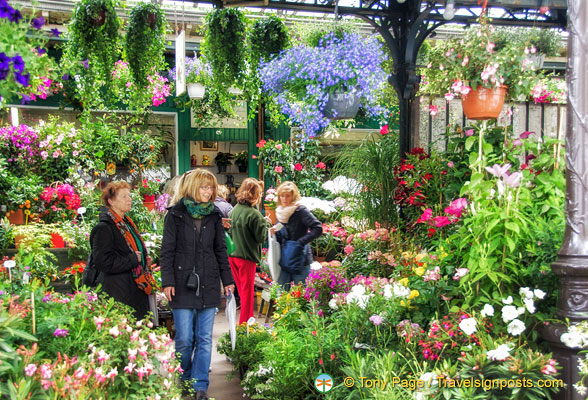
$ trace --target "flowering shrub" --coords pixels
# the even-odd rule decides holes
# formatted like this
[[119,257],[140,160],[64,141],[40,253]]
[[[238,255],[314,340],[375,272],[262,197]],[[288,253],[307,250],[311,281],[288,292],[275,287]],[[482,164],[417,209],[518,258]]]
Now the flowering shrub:
[[171,95],[171,88],[167,78],[156,73],[147,76],[148,83],[146,88],[138,88],[134,81],[133,74],[128,62],[117,60],[111,73],[113,83],[112,88],[121,101],[132,109],[137,110],[142,110],[152,105],[156,107],[164,103],[166,98]]
[[345,293],[349,290],[350,286],[340,265],[337,267],[333,266],[325,267],[315,271],[311,271],[306,281],[306,287],[304,291],[304,298],[308,301],[313,301],[320,314],[327,313],[338,308],[336,304],[335,295]]
[[564,79],[550,78],[544,78],[531,89],[530,96],[531,100],[536,103],[552,103],[565,104],[567,96],[566,89],[566,83]]
[[432,47],[428,58],[429,62],[426,68],[422,70],[423,77],[420,89],[424,94],[443,95],[448,101],[457,96],[466,95],[472,90],[480,87],[494,88],[505,84],[508,88],[508,98],[513,99],[523,99],[527,96],[537,76],[536,65],[527,55],[537,52],[533,46],[525,47],[526,43],[507,42],[503,48],[495,49],[496,36],[494,30],[486,17],[480,17],[479,25],[474,25],[468,28],[461,37],[450,40],[439,41]]
[[[588,346],[588,320],[585,320],[577,324],[569,326],[566,333],[562,334],[560,338],[561,342],[570,348],[580,349],[586,349]],[[573,385],[575,390],[582,396],[586,395],[588,392],[588,388],[585,384],[586,377],[588,376],[588,356],[586,350],[581,351],[582,356],[578,361],[578,369],[581,380],[577,382]]]
[[17,172],[27,171],[40,152],[39,147],[39,133],[26,125],[20,125],[17,127],[12,126],[0,128],[0,154],[8,160],[8,168]]
[[382,68],[382,63],[385,59],[381,44],[375,36],[364,38],[357,34],[345,33],[340,37],[334,34],[328,34],[322,39],[317,47],[310,47],[299,45],[285,51],[273,60],[261,63],[259,72],[264,91],[271,95],[282,113],[286,114],[292,122],[299,124],[309,137],[315,136],[319,130],[328,126],[330,120],[324,116],[324,110],[328,99],[328,95],[336,90],[350,91],[355,88],[355,96],[361,97],[361,106],[374,116],[383,111],[376,104],[376,98],[386,79],[386,74]]
[[77,209],[80,207],[81,203],[80,197],[76,194],[73,187],[68,184],[58,184],[54,187],[50,186],[45,188],[40,195],[41,199],[45,201],[45,207],[46,209],[43,218],[48,222],[63,221],[77,217]]
[[138,186],[139,193],[144,196],[147,195],[153,195],[158,194],[161,183],[160,179],[157,179],[153,180],[143,179],[141,183]]
[[293,151],[289,141],[285,143],[280,141],[268,140],[261,140],[256,145],[258,152],[257,160],[264,165],[266,177],[267,175],[278,184],[283,181],[289,180],[292,172],[293,164],[292,166]]
[[338,255],[342,251],[346,242],[346,238],[350,234],[336,221],[331,224],[322,223],[323,232],[322,235],[311,243],[313,249],[313,253],[321,257],[327,257],[331,259]]

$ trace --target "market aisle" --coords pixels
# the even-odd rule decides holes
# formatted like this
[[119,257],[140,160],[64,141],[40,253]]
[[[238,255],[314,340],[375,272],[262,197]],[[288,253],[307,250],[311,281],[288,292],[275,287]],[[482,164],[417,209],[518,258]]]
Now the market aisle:
[[232,371],[233,367],[231,363],[227,361],[226,356],[218,353],[216,349],[216,345],[220,336],[224,333],[228,331],[228,323],[225,315],[224,310],[220,310],[216,315],[213,333],[213,348],[211,365],[212,369],[210,373],[210,382],[208,394],[211,399],[220,400],[235,400],[242,399],[249,400],[249,397],[243,397],[243,391],[240,385],[238,374],[235,375],[232,380],[227,381],[226,376]]

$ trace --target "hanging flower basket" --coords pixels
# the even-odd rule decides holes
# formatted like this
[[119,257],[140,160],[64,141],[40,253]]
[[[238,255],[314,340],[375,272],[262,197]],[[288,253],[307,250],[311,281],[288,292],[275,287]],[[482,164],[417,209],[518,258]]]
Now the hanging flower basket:
[[358,111],[360,103],[360,97],[356,95],[357,91],[354,87],[349,93],[342,90],[337,90],[330,94],[323,113],[325,117],[334,120],[351,119],[355,117]]
[[200,99],[204,98],[205,91],[206,89],[204,85],[197,83],[188,83],[187,86],[188,94],[190,98],[195,99]]
[[498,118],[503,106],[507,90],[506,86],[503,85],[497,88],[493,88],[479,87],[475,90],[471,90],[467,95],[462,95],[462,101],[463,111],[467,118],[471,120],[481,120],[494,119]]

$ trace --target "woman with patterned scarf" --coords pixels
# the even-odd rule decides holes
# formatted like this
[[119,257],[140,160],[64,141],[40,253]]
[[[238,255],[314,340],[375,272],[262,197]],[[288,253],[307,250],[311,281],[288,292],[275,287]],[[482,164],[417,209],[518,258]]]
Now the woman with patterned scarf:
[[163,290],[170,303],[173,313],[176,332],[175,340],[176,352],[181,354],[182,381],[191,385],[196,392],[196,399],[208,399],[207,394],[212,347],[212,333],[216,309],[220,304],[220,283],[222,279],[226,294],[234,290],[234,281],[229,264],[221,212],[214,204],[217,188],[216,177],[210,172],[199,168],[187,173],[181,181],[179,189],[180,200],[169,208],[165,219],[160,260]]
[[154,296],[156,289],[150,269],[151,261],[144,243],[136,226],[125,214],[130,211],[132,204],[129,184],[125,182],[110,182],[102,192],[101,198],[103,205],[98,223],[93,229],[90,236],[94,261],[99,274],[98,282],[102,284],[102,289],[115,300],[130,306],[134,309],[137,319],[143,319],[149,311],[156,312]]

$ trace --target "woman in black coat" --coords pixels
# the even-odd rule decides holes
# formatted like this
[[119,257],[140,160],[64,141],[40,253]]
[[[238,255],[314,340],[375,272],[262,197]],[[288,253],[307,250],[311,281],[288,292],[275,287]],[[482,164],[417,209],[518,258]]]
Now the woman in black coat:
[[181,199],[169,209],[165,219],[160,260],[164,292],[169,301],[173,312],[176,331],[175,342],[177,352],[181,354],[182,379],[184,382],[192,380],[192,386],[197,391],[196,399],[208,399],[206,393],[209,383],[209,370],[212,347],[212,332],[216,310],[220,303],[220,280],[223,284],[227,295],[234,290],[234,281],[229,265],[221,213],[214,203],[217,185],[216,178],[211,172],[196,168],[183,178],[180,189]]
[[307,208],[297,203],[300,198],[300,194],[296,185],[290,181],[286,181],[279,185],[277,189],[277,194],[278,198],[276,212],[276,217],[279,223],[283,225],[282,229],[278,231],[274,228],[269,229],[271,233],[276,234],[276,238],[283,248],[286,242],[290,240],[299,242],[304,253],[304,260],[303,265],[297,266],[290,271],[286,271],[283,267],[277,282],[289,291],[290,283],[298,284],[305,281],[309,274],[310,270],[310,265],[313,261],[312,253],[309,244],[313,240],[319,237],[322,233],[322,224]]
[[147,254],[147,250],[134,223],[125,214],[131,209],[132,203],[128,182],[110,182],[104,189],[101,197],[103,204],[98,223],[93,229],[90,237],[94,261],[98,274],[98,283],[102,283],[102,290],[118,301],[132,307],[135,311],[135,316],[139,319],[143,319],[150,310],[148,293],[151,294],[152,286],[144,278],[151,264],[151,260]]

